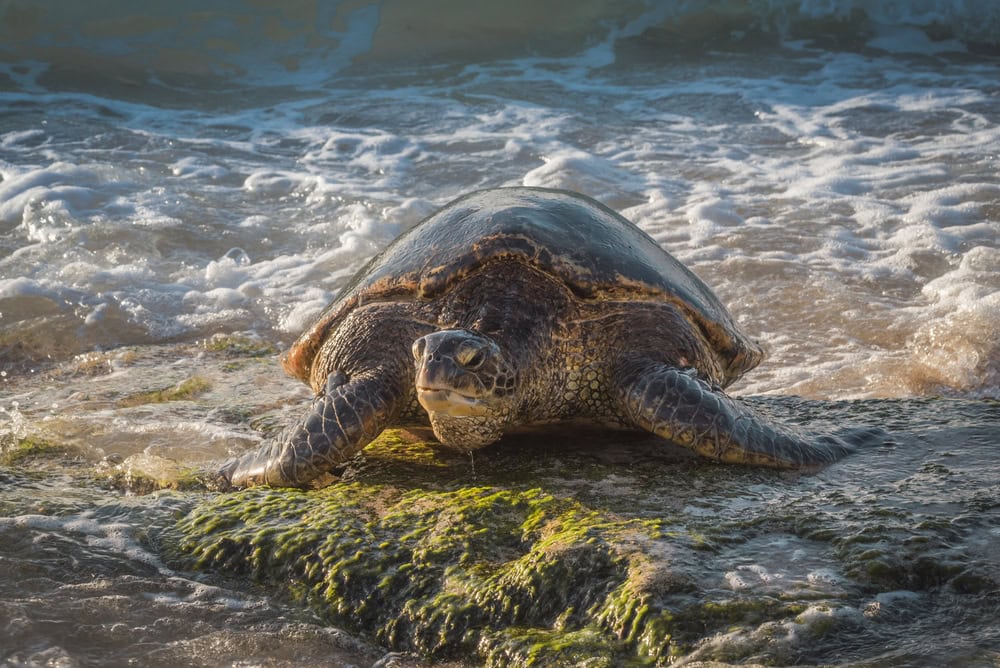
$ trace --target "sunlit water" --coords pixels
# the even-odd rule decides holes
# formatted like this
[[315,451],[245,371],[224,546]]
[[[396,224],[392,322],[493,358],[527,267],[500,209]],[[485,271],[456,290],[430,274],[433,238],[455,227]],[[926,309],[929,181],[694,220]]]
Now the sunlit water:
[[[993,3],[716,3],[716,13],[685,9],[677,3],[593,4],[573,12],[544,11],[519,2],[477,14],[440,3],[351,3],[311,12],[235,2],[213,14],[183,3],[151,7],[145,24],[128,3],[91,16],[85,6],[16,3],[0,8],[0,450],[24,438],[47,439],[63,448],[0,468],[0,662],[100,665],[204,660],[296,662],[293,646],[334,663],[375,661],[381,653],[244,583],[204,583],[161,562],[152,539],[192,501],[189,494],[124,497],[95,483],[91,474],[130,466],[174,475],[260,443],[262,429],[291,418],[307,390],[281,377],[276,357],[374,251],[450,199],[474,189],[522,184],[581,190],[623,213],[710,284],[770,357],[732,390],[741,395],[797,395],[818,401],[800,409],[775,396],[763,403],[786,417],[834,427],[843,421],[885,427],[894,446],[864,454],[805,482],[753,488],[738,476],[704,503],[774,505],[794,495],[806,515],[832,504],[831,530],[846,535],[877,523],[837,499],[925,518],[899,531],[945,543],[981,585],[971,595],[947,578],[900,592],[850,591],[843,612],[856,622],[859,639],[837,651],[801,652],[802,662],[882,661],[993,665],[1000,651],[1000,18]],[[781,566],[760,559],[780,535],[740,542],[702,577],[717,578],[719,587],[794,587],[794,578],[823,569],[824,552],[802,548],[808,572],[763,578]],[[128,406],[124,398],[196,377],[208,382],[194,400]],[[259,350],[245,355],[206,342],[215,334],[244,334]]]

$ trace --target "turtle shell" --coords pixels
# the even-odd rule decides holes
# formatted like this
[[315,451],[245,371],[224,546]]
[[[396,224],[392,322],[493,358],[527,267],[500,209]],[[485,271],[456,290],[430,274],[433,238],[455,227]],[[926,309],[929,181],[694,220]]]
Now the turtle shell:
[[579,298],[587,300],[663,301],[673,303],[702,334],[724,362],[730,375],[737,375],[754,366],[762,356],[761,348],[740,331],[730,314],[708,286],[634,224],[598,202],[574,192],[538,188],[516,187],[477,191],[453,201],[399,237],[366,264],[294,344],[282,361],[286,371],[308,383],[313,359],[326,336],[348,312],[360,304],[378,301],[433,300],[491,261],[506,259],[523,262],[559,279]]

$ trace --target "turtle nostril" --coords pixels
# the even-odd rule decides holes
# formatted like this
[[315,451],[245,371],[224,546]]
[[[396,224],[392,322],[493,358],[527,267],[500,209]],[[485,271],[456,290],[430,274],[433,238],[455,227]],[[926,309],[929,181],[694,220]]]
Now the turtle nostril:
[[414,341],[412,348],[412,353],[415,360],[419,362],[423,358],[426,348],[426,342],[424,336]]

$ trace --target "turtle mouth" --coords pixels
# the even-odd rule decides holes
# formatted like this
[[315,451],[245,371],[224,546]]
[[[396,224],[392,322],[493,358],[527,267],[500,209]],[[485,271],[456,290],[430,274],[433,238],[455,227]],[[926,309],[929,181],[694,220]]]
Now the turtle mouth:
[[439,387],[417,386],[416,389],[418,401],[428,413],[442,413],[458,417],[483,416],[488,412],[488,404],[480,398],[462,393],[450,387]]

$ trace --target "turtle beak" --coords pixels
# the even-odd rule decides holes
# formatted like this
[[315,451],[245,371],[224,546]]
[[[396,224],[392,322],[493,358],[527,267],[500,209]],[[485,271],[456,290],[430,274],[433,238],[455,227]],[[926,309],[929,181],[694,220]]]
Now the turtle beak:
[[415,384],[418,401],[430,413],[442,413],[454,416],[478,416],[488,413],[490,396],[487,388],[492,385],[484,383],[479,374],[494,355],[495,344],[481,336],[464,330],[444,330],[421,337],[414,342],[412,350],[416,367]]
[[488,409],[484,402],[448,389],[432,389],[424,387],[417,387],[417,400],[428,413],[441,413],[457,417],[464,417],[480,416],[488,414]]

